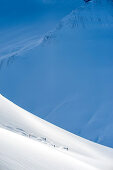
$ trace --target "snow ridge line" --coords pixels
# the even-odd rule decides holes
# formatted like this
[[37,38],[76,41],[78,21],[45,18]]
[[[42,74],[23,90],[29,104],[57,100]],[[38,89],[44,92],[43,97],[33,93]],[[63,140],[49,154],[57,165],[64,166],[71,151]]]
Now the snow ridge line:
[[[33,49],[34,48],[40,46],[41,44],[45,44],[47,42],[51,41],[51,40],[56,38],[56,35],[58,31],[65,27],[72,28],[80,28],[85,29],[93,27],[91,26],[96,27],[100,26],[103,27],[113,27],[113,15],[106,15],[103,19],[101,15],[98,15],[98,11],[96,15],[94,15],[93,11],[93,7],[95,8],[97,4],[92,1],[91,1],[86,4],[86,3],[80,7],[74,10],[69,14],[66,16],[61,20],[60,21],[56,27],[56,28],[51,31],[50,31],[45,34],[40,38],[39,39],[35,39],[27,43],[28,44],[19,48],[17,47],[16,49],[18,50],[12,49],[11,51],[13,52],[3,55],[0,56],[0,70],[2,67],[4,62],[6,62],[6,65],[8,65],[13,62],[13,61],[15,57],[20,55],[23,54],[23,53]],[[86,13],[86,17],[85,15]],[[100,11],[99,12],[100,14]]]

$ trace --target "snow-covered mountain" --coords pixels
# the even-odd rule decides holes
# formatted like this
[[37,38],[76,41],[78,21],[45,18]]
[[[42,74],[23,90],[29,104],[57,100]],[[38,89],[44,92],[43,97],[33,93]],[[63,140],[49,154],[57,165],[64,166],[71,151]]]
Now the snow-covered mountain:
[[16,105],[9,101],[7,99],[0,95],[0,169],[3,170],[35,170],[39,169],[42,170],[64,170],[62,169],[69,170],[73,170],[77,169],[82,170],[113,170],[113,161],[112,163],[113,155],[113,149],[108,148],[94,143],[89,141],[70,133],[39,118],[22,109]]
[[15,44],[10,52],[8,49],[8,53],[1,52],[1,63],[2,67],[0,71],[0,90],[2,94],[10,99],[20,106],[26,109],[50,122],[71,132],[96,142],[108,146],[113,147],[113,105],[112,107],[113,99],[113,94],[112,90],[113,84],[113,24],[112,1],[98,1],[95,0],[85,3],[60,21],[56,28],[40,38],[34,38],[30,41],[27,41],[19,46]]

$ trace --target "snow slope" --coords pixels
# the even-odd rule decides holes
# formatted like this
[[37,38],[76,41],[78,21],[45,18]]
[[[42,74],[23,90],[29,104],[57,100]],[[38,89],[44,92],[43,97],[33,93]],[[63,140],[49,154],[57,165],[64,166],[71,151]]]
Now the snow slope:
[[[34,170],[38,169],[43,170],[73,170],[77,169],[82,170],[113,170],[113,161],[112,163],[113,155],[113,149],[108,148],[94,143],[79,137],[47,122],[37,117],[22,109],[5,98],[0,95],[0,170]],[[68,146],[68,150],[66,149]]]
[[113,88],[113,26],[112,3],[109,1],[97,1],[93,0],[77,9],[63,19],[54,30],[44,35],[38,43],[34,38],[30,45],[28,41],[27,48],[22,44],[22,49],[12,51],[16,54],[12,56],[12,52],[7,54],[8,59],[6,59],[0,72],[0,90],[2,94],[23,108],[60,127],[85,138],[110,147],[113,147],[113,93],[112,86]]
[[0,60],[3,58],[14,56],[23,52],[36,46],[39,41],[40,36],[52,28],[54,28],[56,24],[57,24],[59,20],[70,12],[75,8],[81,6],[79,5],[84,4],[84,1],[80,0],[76,0],[66,1],[64,2],[63,0],[59,1],[55,1],[31,0],[21,0],[17,2],[14,0],[4,0],[0,1]]

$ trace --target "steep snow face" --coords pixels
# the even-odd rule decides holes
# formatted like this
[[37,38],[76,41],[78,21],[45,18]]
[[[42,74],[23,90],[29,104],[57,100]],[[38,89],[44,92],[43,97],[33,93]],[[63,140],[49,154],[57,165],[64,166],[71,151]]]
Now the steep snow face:
[[25,170],[23,169],[34,170],[38,169],[43,170],[57,170],[62,169],[69,170],[73,170],[77,169],[82,170],[113,170],[113,161],[112,163],[113,155],[113,149],[108,148],[94,143],[86,140],[68,132],[53,125],[33,115],[17,106],[6,99],[0,95],[0,166],[1,170],[10,170],[14,169]]
[[14,0],[1,0],[0,5],[0,60],[2,60],[2,58],[7,58],[11,56],[14,56],[20,53],[36,46],[39,41],[39,38],[46,32],[52,28],[54,28],[60,19],[66,15],[74,9],[78,7],[82,4],[84,4],[84,0],[76,0],[64,1],[55,1],[31,0],[21,0],[17,2]]
[[[27,51],[19,49],[20,51],[13,55],[14,59],[13,63],[4,68],[1,69],[0,74],[0,87],[1,93],[19,105],[46,120],[69,131],[91,140],[108,146],[113,147],[113,106],[112,107],[113,100],[113,91],[112,93],[113,82],[113,26],[112,7],[111,2],[105,1],[101,3],[94,1],[90,1],[90,2],[77,9],[63,19],[59,24],[55,30],[48,33],[41,38],[38,42],[34,40],[34,46],[28,46]],[[12,62],[12,58],[5,62],[8,63]]]

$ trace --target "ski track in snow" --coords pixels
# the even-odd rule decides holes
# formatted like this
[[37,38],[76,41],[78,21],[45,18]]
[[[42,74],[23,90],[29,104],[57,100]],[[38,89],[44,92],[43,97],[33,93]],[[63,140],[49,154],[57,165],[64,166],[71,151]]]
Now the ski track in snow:
[[0,118],[1,116],[0,123],[1,127],[0,128],[0,164],[1,170],[13,170],[11,169],[18,170],[36,170],[37,168],[41,170],[73,170],[77,169],[82,170],[113,170],[113,149],[108,148],[103,146],[89,141],[70,133],[47,122],[33,115],[17,106],[0,95]]
[[35,135],[31,133],[31,134],[28,133],[24,130],[20,128],[16,127],[17,128],[8,125],[4,125],[0,124],[0,127],[13,132],[18,134],[29,138],[36,141],[41,142],[48,145],[53,147],[57,149],[63,149],[68,151],[69,149],[67,145],[67,147],[65,146],[59,146],[61,145],[57,146],[56,144],[53,143],[55,142],[50,141],[45,137],[35,136]]
[[[0,170],[56,170],[113,170],[113,149],[99,145],[79,137],[55,126],[33,115],[17,106],[0,95]],[[1,55],[0,54],[1,66],[2,68],[2,61],[7,60],[7,64],[11,62],[15,56],[18,56],[29,50],[31,50],[36,47],[42,44],[50,41],[56,37],[58,31],[66,26],[65,30],[70,27],[71,28],[79,28],[86,29],[90,26],[94,25],[98,27],[112,27],[112,16],[108,16],[101,20],[101,15],[95,18],[89,17],[90,11],[87,13],[84,10],[84,6],[79,9],[74,11],[69,15],[64,18],[58,25],[56,29],[46,34],[39,39],[35,37],[31,37],[31,40],[26,43],[26,40],[23,40],[23,42],[12,44],[0,51]],[[56,111],[64,105],[68,101],[65,101],[53,109],[49,114],[49,115]],[[88,123],[90,123],[95,118],[95,114],[94,117],[91,117]],[[83,14],[87,14],[87,17],[84,17]],[[96,140],[100,140],[98,137]]]
[[[5,59],[11,58],[19,55],[24,52],[28,50],[30,50],[36,47],[41,44],[43,39],[41,37],[40,39],[36,40],[38,39],[29,42],[27,45],[22,44],[21,46],[20,44],[21,47],[16,46],[18,47],[15,46],[14,50],[13,48],[13,44],[11,47],[8,48],[11,49],[12,52],[4,55],[1,55],[0,58],[1,61]],[[3,50],[6,52],[8,49]],[[16,49],[18,50],[15,50]]]

